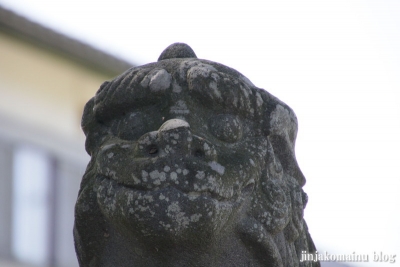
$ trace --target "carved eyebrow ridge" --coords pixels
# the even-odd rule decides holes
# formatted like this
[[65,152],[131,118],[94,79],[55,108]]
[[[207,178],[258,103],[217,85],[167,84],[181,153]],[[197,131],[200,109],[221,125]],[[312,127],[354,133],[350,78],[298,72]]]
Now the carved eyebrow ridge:
[[94,99],[95,102],[93,110],[97,119],[102,121],[106,121],[122,114],[126,113],[145,107],[149,107],[167,102],[166,97],[168,100],[168,92],[153,92],[149,90],[148,86],[144,87],[141,84],[142,80],[150,73],[155,70],[154,68],[138,69],[133,68],[118,77],[114,80],[103,85],[97,93]]

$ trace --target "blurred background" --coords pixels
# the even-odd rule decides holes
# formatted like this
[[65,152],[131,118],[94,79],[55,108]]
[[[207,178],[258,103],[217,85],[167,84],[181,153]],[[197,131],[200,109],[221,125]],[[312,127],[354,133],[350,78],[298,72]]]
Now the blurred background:
[[265,89],[293,108],[299,120],[299,131],[296,146],[297,159],[307,179],[305,190],[309,196],[305,217],[319,253],[368,255],[368,262],[325,263],[321,266],[400,266],[400,153],[400,1],[378,0],[244,1],[87,1],[0,0],[0,267],[50,266],[55,267],[77,267],[72,237],[73,211],[81,178],[89,159],[84,149],[84,136],[79,126],[84,105],[95,93],[103,81],[109,80],[130,67],[156,61],[163,49],[175,42],[187,42],[199,57],[222,63],[240,71],[257,86]]

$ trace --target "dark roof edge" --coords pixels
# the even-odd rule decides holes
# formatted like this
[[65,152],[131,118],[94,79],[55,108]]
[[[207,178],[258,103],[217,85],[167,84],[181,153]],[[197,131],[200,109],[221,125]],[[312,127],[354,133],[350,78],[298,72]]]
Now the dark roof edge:
[[136,65],[116,57],[77,40],[69,37],[37,23],[32,21],[5,8],[0,5],[0,30],[3,29],[16,36],[26,39],[46,48],[62,54],[68,58],[87,65],[95,69],[101,70],[116,75],[126,70],[131,67]]

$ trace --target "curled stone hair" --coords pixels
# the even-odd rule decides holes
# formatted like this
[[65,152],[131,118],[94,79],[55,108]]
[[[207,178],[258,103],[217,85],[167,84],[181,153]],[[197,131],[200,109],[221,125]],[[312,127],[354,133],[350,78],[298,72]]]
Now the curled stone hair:
[[103,83],[94,97],[86,104],[82,120],[82,128],[86,136],[86,150],[92,158],[83,177],[75,211],[74,239],[80,266],[317,266],[319,262],[301,261],[302,252],[314,253],[316,250],[302,215],[308,198],[302,187],[305,183],[305,179],[296,161],[294,148],[297,131],[297,117],[288,106],[264,90],[256,87],[238,71],[218,63],[198,58],[187,44],[176,43],[164,50],[157,62],[131,68],[110,82]]

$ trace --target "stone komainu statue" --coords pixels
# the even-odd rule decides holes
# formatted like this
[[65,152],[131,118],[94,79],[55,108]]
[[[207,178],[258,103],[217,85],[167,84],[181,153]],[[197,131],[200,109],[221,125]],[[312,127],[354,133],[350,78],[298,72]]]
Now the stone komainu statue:
[[319,266],[319,262],[300,261],[301,253],[311,253],[316,250],[303,217],[307,196],[302,189],[305,179],[295,159],[294,147],[297,130],[297,121],[294,113],[288,106],[264,90],[256,87],[245,77],[234,69],[211,61],[198,59],[192,49],[185,44],[177,43],[168,47],[161,55],[157,62],[130,69],[112,81],[103,83],[95,96],[86,104],[82,120],[82,127],[86,137],[86,148],[91,160],[83,177],[75,210],[74,239],[80,266],[102,266],[113,267],[136,266],[202,266],[206,267],[237,266],[263,266],[274,267]]

